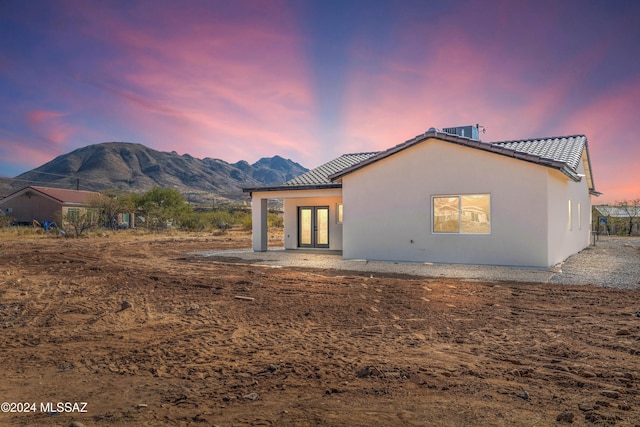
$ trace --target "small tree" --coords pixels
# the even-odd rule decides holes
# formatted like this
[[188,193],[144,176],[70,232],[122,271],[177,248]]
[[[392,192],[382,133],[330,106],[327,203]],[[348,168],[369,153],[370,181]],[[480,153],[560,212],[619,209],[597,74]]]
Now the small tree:
[[69,208],[65,214],[63,214],[62,219],[63,228],[74,232],[75,237],[79,237],[83,232],[92,228],[96,225],[99,217],[98,212],[93,209],[87,208]]
[[115,191],[101,193],[90,201],[90,205],[99,212],[99,222],[105,226],[111,228],[116,229],[119,225],[117,221],[118,215],[125,212],[133,212],[135,208],[134,198],[132,194]]
[[627,235],[632,235],[634,223],[637,223],[638,220],[636,219],[640,217],[640,199],[635,199],[635,200],[619,202],[615,205],[628,215],[628,228]]
[[154,188],[136,198],[138,209],[145,218],[148,228],[158,230],[163,229],[170,223],[179,225],[184,216],[191,212],[191,206],[187,204],[183,196],[177,190],[169,188]]

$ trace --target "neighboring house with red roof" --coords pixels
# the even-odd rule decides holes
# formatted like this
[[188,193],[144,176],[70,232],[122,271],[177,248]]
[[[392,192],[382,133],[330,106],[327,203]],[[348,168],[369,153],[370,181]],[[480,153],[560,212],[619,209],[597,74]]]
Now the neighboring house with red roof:
[[7,216],[13,218],[14,222],[20,224],[31,224],[35,221],[41,224],[46,221],[53,222],[58,222],[71,211],[81,212],[87,209],[91,203],[100,194],[96,192],[77,190],[72,190],[35,186],[27,186],[5,197],[0,200],[0,210]]
[[243,189],[251,193],[253,214],[253,250],[267,251],[267,203],[269,199],[284,199],[284,241],[286,249],[327,249],[341,251],[346,259],[548,267],[556,264],[589,245],[591,232],[591,196],[600,194],[595,190],[586,136],[581,135],[496,142],[479,142],[477,127],[433,129],[382,152],[344,155],[278,186]]

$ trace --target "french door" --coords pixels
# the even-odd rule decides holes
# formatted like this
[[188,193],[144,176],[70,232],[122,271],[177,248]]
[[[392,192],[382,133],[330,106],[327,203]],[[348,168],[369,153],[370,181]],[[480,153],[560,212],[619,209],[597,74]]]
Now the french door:
[[299,247],[306,247],[329,248],[329,207],[325,206],[314,206],[310,207],[298,207],[298,240]]

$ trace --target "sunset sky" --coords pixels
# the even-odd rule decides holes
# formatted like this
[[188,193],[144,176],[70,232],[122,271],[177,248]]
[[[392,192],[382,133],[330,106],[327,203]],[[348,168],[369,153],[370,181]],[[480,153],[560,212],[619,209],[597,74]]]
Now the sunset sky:
[[432,1],[319,0],[197,1],[124,0],[94,1],[3,0],[0,9],[0,176],[13,177],[77,148],[101,142],[120,141],[140,143],[157,150],[224,159],[229,162],[281,155],[311,169],[343,153],[383,150],[433,128],[479,124],[487,129],[481,140],[495,141],[585,133],[588,139],[596,189],[604,193],[594,204],[640,198],[640,1],[506,0]]

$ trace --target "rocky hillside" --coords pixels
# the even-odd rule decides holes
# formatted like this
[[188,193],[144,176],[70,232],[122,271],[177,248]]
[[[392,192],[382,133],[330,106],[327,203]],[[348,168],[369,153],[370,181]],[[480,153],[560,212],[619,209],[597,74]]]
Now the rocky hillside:
[[231,164],[219,159],[210,158],[198,159],[187,154],[179,155],[175,152],[160,152],[139,144],[119,142],[111,142],[87,146],[57,157],[44,165],[20,175],[11,181],[11,188],[16,189],[30,184],[66,188],[77,188],[96,191],[115,188],[133,192],[145,191],[155,186],[175,188],[192,199],[201,199],[211,201],[211,197],[221,197],[231,199],[246,198],[241,188],[279,184],[307,171],[304,167],[290,160],[277,156],[269,158],[263,158],[253,164],[243,161]]

